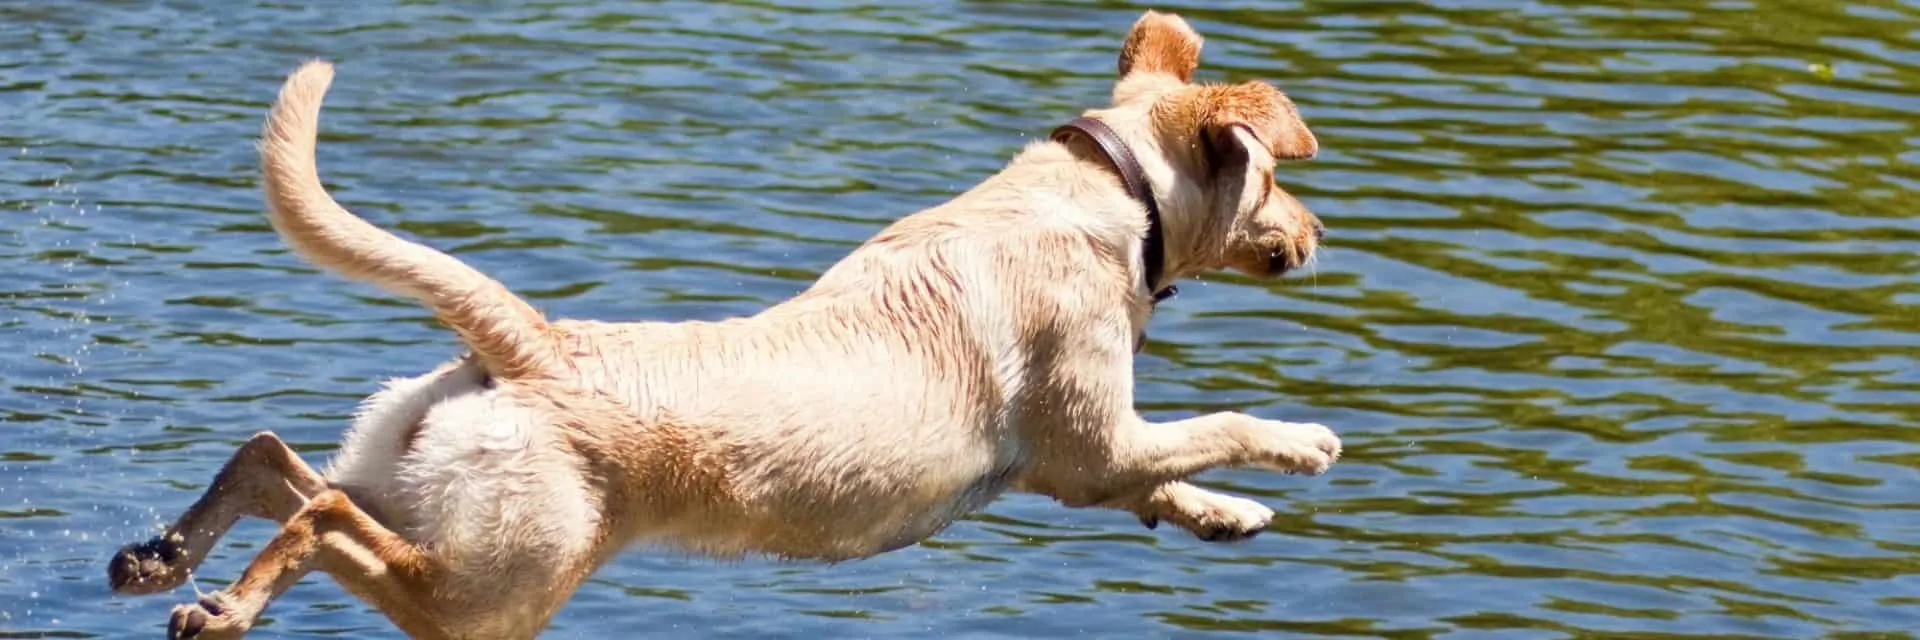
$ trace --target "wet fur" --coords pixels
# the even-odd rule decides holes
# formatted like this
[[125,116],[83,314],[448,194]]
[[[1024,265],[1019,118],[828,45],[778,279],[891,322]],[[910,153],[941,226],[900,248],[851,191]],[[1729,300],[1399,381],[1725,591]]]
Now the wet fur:
[[[750,554],[833,561],[861,558],[914,544],[1007,491],[1043,493],[1069,506],[1128,510],[1150,525],[1169,521],[1207,539],[1245,539],[1263,530],[1273,512],[1254,502],[1198,489],[1182,479],[1217,466],[1254,466],[1317,475],[1336,460],[1340,442],[1327,428],[1223,413],[1149,424],[1133,410],[1131,353],[1152,306],[1139,277],[1143,211],[1088,142],[1034,142],[974,189],[890,225],[823,274],[809,289],[756,315],[715,322],[627,323],[551,320],[494,280],[446,254],[392,235],[346,212],[321,186],[314,157],[319,108],[333,69],[315,60],[289,76],[264,128],[261,154],[271,223],[289,245],[312,263],[419,300],[460,337],[471,353],[423,376],[394,381],[367,399],[325,472],[315,474],[268,432],[257,435],[222,470],[212,487],[162,537],[123,549],[109,565],[110,581],[122,593],[151,593],[178,585],[239,516],[280,520],[284,528],[229,588],[173,612],[172,637],[237,637],[278,594],[309,570],[323,570],[416,638],[521,638],[534,636],[588,575],[631,543],[658,545],[723,557]],[[1202,41],[1178,16],[1147,11],[1124,40],[1113,106],[1087,112],[1120,132],[1141,160],[1165,213],[1170,277],[1226,267],[1271,276],[1307,262],[1317,245],[1319,222],[1272,181],[1275,160],[1311,158],[1318,144],[1286,96],[1267,84],[1190,85]]]

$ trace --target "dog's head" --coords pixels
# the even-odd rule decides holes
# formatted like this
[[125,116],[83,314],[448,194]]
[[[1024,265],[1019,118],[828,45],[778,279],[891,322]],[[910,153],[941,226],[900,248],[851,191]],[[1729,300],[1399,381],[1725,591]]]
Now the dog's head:
[[1318,142],[1286,95],[1266,82],[1249,81],[1236,84],[1192,83],[1191,78],[1198,65],[1203,39],[1178,15],[1148,11],[1133,25],[1119,55],[1119,79],[1113,91],[1113,106],[1086,114],[1101,119],[1127,139],[1155,184],[1167,230],[1168,274],[1183,275],[1226,267],[1257,276],[1275,276],[1307,263],[1316,252],[1324,227],[1310,211],[1275,183],[1274,171],[1279,160],[1306,160],[1318,154]]

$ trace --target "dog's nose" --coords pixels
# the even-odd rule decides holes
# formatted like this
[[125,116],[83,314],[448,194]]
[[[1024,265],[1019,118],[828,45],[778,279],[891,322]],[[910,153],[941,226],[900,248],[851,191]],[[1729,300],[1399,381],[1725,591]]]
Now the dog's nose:
[[1313,223],[1313,230],[1316,240],[1316,241],[1323,240],[1325,235],[1326,229],[1323,222],[1316,219]]

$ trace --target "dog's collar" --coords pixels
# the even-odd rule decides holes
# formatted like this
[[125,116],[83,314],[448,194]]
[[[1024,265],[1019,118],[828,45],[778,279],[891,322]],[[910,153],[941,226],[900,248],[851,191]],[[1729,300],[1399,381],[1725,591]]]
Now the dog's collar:
[[1165,268],[1165,244],[1164,227],[1158,204],[1142,167],[1116,132],[1099,120],[1086,117],[1077,117],[1052,131],[1051,140],[1064,143],[1074,132],[1082,133],[1094,141],[1115,168],[1128,192],[1145,207],[1148,224],[1142,247],[1142,261],[1144,265],[1143,284],[1156,304],[1178,293],[1178,288],[1170,284],[1162,287],[1160,282]]

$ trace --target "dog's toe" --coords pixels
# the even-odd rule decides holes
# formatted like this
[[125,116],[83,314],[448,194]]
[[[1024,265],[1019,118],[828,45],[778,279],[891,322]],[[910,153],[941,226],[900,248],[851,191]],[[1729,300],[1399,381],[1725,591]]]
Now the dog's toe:
[[1195,534],[1205,541],[1220,543],[1231,543],[1249,540],[1261,534],[1271,521],[1273,512],[1265,507],[1255,504],[1252,509],[1231,514],[1220,514],[1217,519]]
[[215,594],[200,598],[196,603],[179,605],[174,608],[168,624],[168,640],[219,640],[242,637],[249,626],[233,614],[233,608],[225,605]]
[[116,591],[120,591],[139,578],[141,561],[131,548],[118,551],[109,562],[108,571],[108,577],[110,588]]
[[1289,423],[1281,422],[1272,424],[1276,434],[1284,437],[1284,442],[1280,444],[1274,467],[1286,473],[1316,476],[1323,474],[1339,459],[1342,449],[1340,438],[1327,426],[1311,423]]
[[1195,533],[1198,538],[1206,542],[1223,543],[1239,542],[1249,540],[1259,535],[1264,528],[1242,529],[1238,527],[1218,526],[1209,528]]
[[184,556],[179,541],[163,536],[141,543],[128,545],[119,550],[109,562],[108,569],[109,588],[115,592],[129,594],[146,594],[167,590],[183,582],[184,572],[175,572],[175,566]]
[[1175,522],[1203,541],[1225,543],[1252,539],[1265,530],[1274,516],[1274,512],[1262,504],[1248,499],[1209,493],[1200,499],[1180,506],[1180,513],[1166,515],[1167,519]]
[[168,625],[168,640],[184,640],[198,638],[212,616],[197,605],[180,605],[174,609]]

